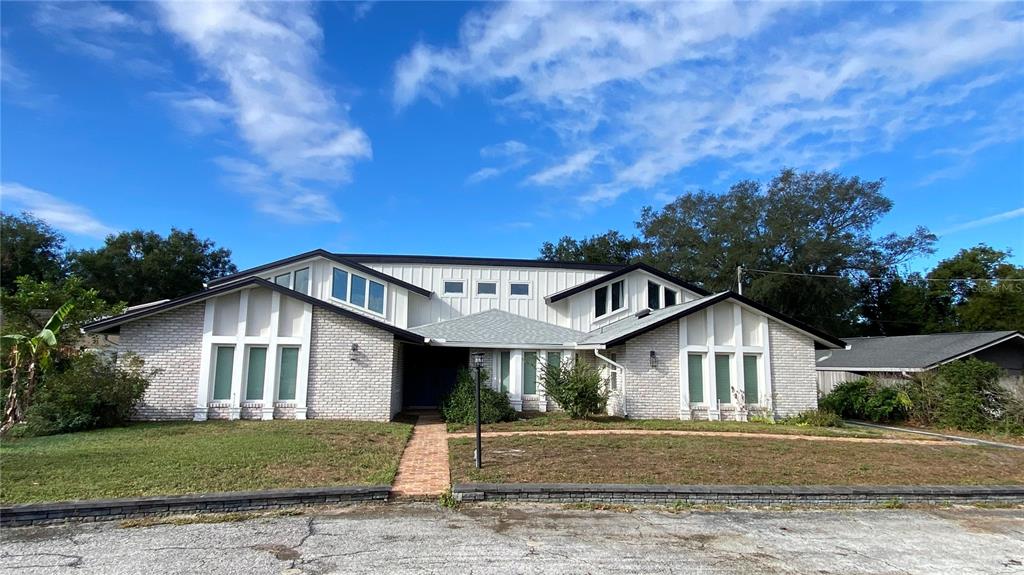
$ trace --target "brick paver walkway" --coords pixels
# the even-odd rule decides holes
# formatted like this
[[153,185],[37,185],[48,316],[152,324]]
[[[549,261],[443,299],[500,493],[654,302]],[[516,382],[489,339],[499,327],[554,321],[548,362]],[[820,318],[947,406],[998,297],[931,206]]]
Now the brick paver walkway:
[[403,453],[392,490],[395,495],[401,497],[417,497],[436,496],[442,494],[450,485],[448,446],[446,427],[438,413],[425,413],[419,415],[411,437]]
[[[838,442],[867,443],[907,444],[927,446],[956,445],[963,443],[950,440],[942,440],[842,437],[786,434],[685,430],[606,429],[586,429],[582,430],[536,430],[514,431],[483,431],[483,437],[503,437],[523,435],[660,435],[683,436],[742,437],[750,438]],[[476,433],[460,432],[447,435],[452,438],[467,437],[474,437]]]

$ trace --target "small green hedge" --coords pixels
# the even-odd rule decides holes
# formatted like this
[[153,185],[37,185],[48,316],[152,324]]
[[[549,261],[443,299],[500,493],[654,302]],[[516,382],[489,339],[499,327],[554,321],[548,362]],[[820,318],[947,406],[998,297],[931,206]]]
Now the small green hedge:
[[[468,369],[461,369],[458,374],[456,386],[444,400],[441,407],[441,414],[446,422],[468,425],[476,423],[475,374]],[[495,391],[485,384],[481,388],[481,423],[492,423],[515,420],[516,416],[515,410],[511,406],[506,392]],[[486,370],[481,370],[481,380],[485,381],[489,378]]]

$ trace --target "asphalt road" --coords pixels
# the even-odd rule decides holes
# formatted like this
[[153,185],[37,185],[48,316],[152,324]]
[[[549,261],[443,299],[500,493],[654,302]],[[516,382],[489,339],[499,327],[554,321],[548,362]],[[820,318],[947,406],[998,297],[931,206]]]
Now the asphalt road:
[[331,514],[260,518],[234,523],[171,525],[125,528],[114,523],[13,529],[2,532],[0,572],[29,575],[39,573],[130,573],[151,575],[177,573],[558,573],[869,573],[976,574],[1024,573],[1024,511],[1017,509],[973,509],[824,511],[709,511],[674,513],[650,510],[627,512],[565,510],[558,507],[467,507],[451,512],[424,503],[350,508]]

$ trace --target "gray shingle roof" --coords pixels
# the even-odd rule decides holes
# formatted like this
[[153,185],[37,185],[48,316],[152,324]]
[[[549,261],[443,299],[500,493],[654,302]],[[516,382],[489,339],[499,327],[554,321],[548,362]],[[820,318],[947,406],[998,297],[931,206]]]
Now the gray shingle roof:
[[442,339],[450,343],[503,344],[528,346],[559,345],[581,341],[587,334],[572,329],[534,320],[499,310],[490,310],[451,320],[434,323],[409,329],[414,333],[434,339]]
[[848,368],[852,371],[890,368],[895,369],[918,370],[932,367],[943,362],[989,345],[1015,334],[1023,338],[1018,331],[991,331],[983,332],[953,333],[907,336],[852,338],[845,339],[852,349],[846,350],[818,351],[817,367],[832,369]]

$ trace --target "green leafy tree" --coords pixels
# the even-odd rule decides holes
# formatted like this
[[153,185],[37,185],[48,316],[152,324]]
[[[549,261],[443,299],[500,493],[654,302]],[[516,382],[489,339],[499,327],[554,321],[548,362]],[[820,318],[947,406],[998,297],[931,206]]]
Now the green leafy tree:
[[5,355],[6,362],[4,369],[8,388],[5,395],[3,421],[0,425],[0,436],[4,435],[15,425],[24,419],[25,411],[30,406],[41,375],[52,367],[54,353],[58,346],[57,338],[64,321],[74,308],[71,302],[64,304],[52,315],[43,328],[33,335],[15,334],[3,335],[2,341],[8,349]]
[[44,222],[27,213],[19,215],[0,214],[0,288],[9,291],[16,290],[16,279],[22,276],[27,276],[37,281],[58,281],[66,276],[67,268],[65,249],[66,238]]
[[569,236],[562,237],[557,244],[546,242],[542,245],[540,259],[549,261],[580,262],[604,264],[618,264],[627,265],[640,260],[645,252],[645,247],[642,241],[636,237],[626,238],[617,231],[611,230],[604,234],[592,236],[588,238],[577,240]]
[[[941,317],[933,318],[933,323],[927,327],[928,331],[968,331],[1009,329],[1024,330],[1024,283],[1017,281],[1002,282],[997,280],[1024,280],[1024,267],[1014,265],[1008,262],[1011,252],[998,250],[982,244],[969,249],[963,249],[956,255],[940,262],[926,277],[933,280],[947,280],[929,282],[928,296],[932,306],[948,312]],[[965,278],[984,279],[981,281],[970,281]]]
[[84,324],[96,319],[121,313],[125,307],[123,303],[109,303],[101,298],[96,290],[88,289],[83,286],[80,278],[72,276],[62,282],[38,281],[24,275],[16,281],[13,292],[0,291],[0,306],[3,310],[3,333],[21,333],[34,332],[44,327],[44,322],[51,312],[67,302],[73,303],[73,307],[65,319],[63,329],[75,333]]
[[236,272],[238,268],[231,262],[229,249],[215,247],[214,241],[198,238],[194,232],[173,229],[166,239],[157,233],[138,230],[108,236],[102,248],[75,252],[72,257],[72,271],[82,278],[84,287],[97,290],[100,297],[108,301],[123,301],[133,305],[163,299],[171,299],[201,290],[204,283],[221,276]]

